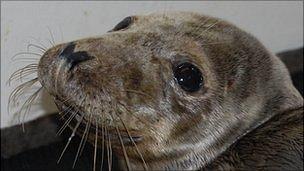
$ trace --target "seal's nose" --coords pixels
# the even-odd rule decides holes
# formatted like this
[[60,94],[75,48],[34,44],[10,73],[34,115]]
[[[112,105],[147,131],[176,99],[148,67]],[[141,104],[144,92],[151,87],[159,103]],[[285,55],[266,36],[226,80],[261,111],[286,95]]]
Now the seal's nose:
[[71,42],[72,43],[68,43],[66,47],[60,52],[59,57],[60,59],[65,60],[69,67],[69,69],[71,69],[79,63],[90,59],[92,58],[86,51],[82,51],[74,52],[75,48],[75,43]]

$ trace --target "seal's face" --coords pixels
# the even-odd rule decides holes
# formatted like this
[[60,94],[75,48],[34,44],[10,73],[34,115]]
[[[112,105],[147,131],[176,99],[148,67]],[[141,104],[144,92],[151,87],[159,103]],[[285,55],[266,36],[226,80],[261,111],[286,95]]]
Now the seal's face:
[[[150,167],[158,167],[175,168],[181,161],[180,168],[197,168],[211,159],[223,150],[247,130],[253,127],[253,121],[262,118],[258,113],[263,101],[263,92],[260,87],[267,86],[269,70],[261,70],[264,66],[271,67],[270,57],[259,43],[242,31],[227,23],[217,19],[190,13],[170,13],[128,17],[121,22],[112,30],[101,37],[84,39],[56,46],[48,50],[40,60],[38,73],[40,82],[54,98],[59,109],[67,120],[73,118],[69,124],[79,133],[83,134],[85,125],[89,123],[97,127],[100,140],[107,138],[111,141],[113,149],[119,154],[122,148],[121,143],[125,145],[127,155],[133,163],[141,162],[139,151]],[[89,140],[94,144],[95,129],[90,130]],[[263,78],[255,77],[259,72],[263,72]],[[258,53],[262,54],[254,59],[250,59]],[[185,158],[197,162],[188,162]],[[250,46],[246,38],[251,40]]]

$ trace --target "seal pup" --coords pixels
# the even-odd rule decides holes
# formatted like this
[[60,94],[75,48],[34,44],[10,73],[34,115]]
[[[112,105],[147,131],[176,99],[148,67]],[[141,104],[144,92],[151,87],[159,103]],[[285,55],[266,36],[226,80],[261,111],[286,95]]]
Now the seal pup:
[[[219,168],[215,161],[227,152],[229,157],[229,150],[237,150],[242,148],[230,148],[236,143],[241,142],[246,136],[253,137],[246,142],[259,137],[253,132],[262,129],[270,130],[274,127],[267,127],[267,123],[279,116],[302,117],[303,99],[292,84],[287,69],[277,57],[266,49],[256,38],[226,21],[212,17],[189,12],[171,12],[164,14],[157,13],[144,16],[131,16],[124,19],[110,31],[103,36],[83,39],[54,46],[46,51],[41,58],[38,65],[38,79],[44,89],[50,93],[66,121],[61,131],[68,125],[72,130],[72,134],[63,153],[75,134],[82,136],[82,140],[90,142],[96,147],[100,147],[108,156],[107,162],[111,168],[111,158],[112,152],[117,155],[123,168],[131,170],[191,170],[208,168]],[[302,150],[303,140],[303,134],[294,134],[287,132],[288,136],[279,138],[285,141],[277,141],[277,146],[296,151]],[[81,140],[76,156],[76,161],[83,142]],[[94,155],[94,165],[98,159],[97,149]],[[288,141],[287,137],[294,138],[298,141]],[[298,126],[294,128],[298,133],[302,129]],[[261,164],[252,160],[251,165]],[[299,112],[288,112],[299,108]],[[275,125],[281,123],[274,120]],[[271,146],[263,146],[269,148],[276,148]],[[272,163],[276,165],[279,160]],[[215,165],[209,165],[214,161]],[[230,161],[225,158],[226,163]]]

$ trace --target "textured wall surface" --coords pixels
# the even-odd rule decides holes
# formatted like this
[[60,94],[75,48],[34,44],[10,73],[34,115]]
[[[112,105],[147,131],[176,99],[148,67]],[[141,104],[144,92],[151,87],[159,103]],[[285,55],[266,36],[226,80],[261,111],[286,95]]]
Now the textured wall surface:
[[[111,29],[115,24],[128,15],[143,14],[159,11],[166,12],[173,10],[194,11],[222,18],[231,22],[251,33],[260,39],[264,45],[274,52],[277,52],[298,47],[303,46],[303,2],[299,1],[287,2],[280,1],[278,2],[273,1],[265,2],[261,1],[249,2],[228,2],[230,1],[216,2],[184,2],[180,1],[174,2],[167,1],[163,2],[104,2],[90,1],[92,2],[28,2],[1,2],[1,128],[15,124],[19,121],[12,114],[17,110],[7,113],[7,106],[9,94],[19,83],[15,83],[10,86],[6,84],[9,77],[15,70],[27,64],[26,62],[20,62],[12,61],[12,56],[20,52],[27,51],[27,44],[32,43],[37,44],[41,43],[50,48],[49,40],[51,39],[48,29],[50,29],[54,37],[56,43],[64,42],[82,38],[100,35]],[[24,120],[30,120],[35,118],[40,115],[56,112],[56,108],[52,103],[47,94],[42,94],[43,101],[37,99],[38,104],[33,106],[30,115],[26,116]],[[33,48],[29,51],[39,52]]]

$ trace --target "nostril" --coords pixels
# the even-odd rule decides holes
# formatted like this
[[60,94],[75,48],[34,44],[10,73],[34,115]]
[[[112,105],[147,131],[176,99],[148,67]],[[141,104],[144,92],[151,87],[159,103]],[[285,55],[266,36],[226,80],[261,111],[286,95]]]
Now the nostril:
[[72,65],[76,65],[81,62],[91,59],[93,57],[89,56],[89,54],[85,51],[78,51],[80,52],[75,52],[65,57],[68,63],[71,63]]
[[71,42],[65,47],[59,55],[59,59],[60,58],[67,61],[66,62],[69,64],[70,69],[71,69],[76,65],[81,62],[91,59],[92,59],[92,55],[91,57],[86,51],[82,51],[74,52],[75,48],[75,43]]
[[73,53],[75,48],[75,43],[73,42],[69,42],[71,43],[68,43],[66,47],[60,52],[59,57],[64,58],[64,57],[69,55]]

